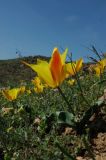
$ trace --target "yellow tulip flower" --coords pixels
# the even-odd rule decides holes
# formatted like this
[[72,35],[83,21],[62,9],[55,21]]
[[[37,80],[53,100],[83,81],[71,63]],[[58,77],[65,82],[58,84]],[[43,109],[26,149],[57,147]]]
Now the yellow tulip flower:
[[10,101],[12,101],[16,99],[20,91],[19,87],[18,89],[16,88],[14,89],[9,90],[7,89],[2,91],[3,94],[5,98],[6,98]]
[[21,86],[20,89],[20,93],[24,93],[25,91],[25,86]]
[[66,65],[66,69],[68,76],[72,75],[70,76],[77,74],[75,73],[79,72],[82,67],[83,59],[82,58],[78,60],[74,63],[75,62],[69,63]]
[[41,80],[42,80],[49,86],[53,88],[55,88],[59,86],[63,81],[66,77],[65,62],[68,49],[67,49],[62,53],[64,54],[60,54],[60,53],[57,48],[54,48],[51,59],[50,58],[49,64],[47,61],[41,60],[38,59],[37,62],[37,64],[29,64],[26,62],[22,62],[25,64],[30,67],[36,72],[37,72],[37,73]]
[[40,85],[41,83],[41,81],[39,77],[35,77],[32,81],[33,84],[36,85]]
[[104,69],[106,66],[106,59],[102,59],[102,60],[98,62],[98,65],[102,66],[100,67]]
[[44,86],[42,85],[36,85],[38,86],[34,87],[34,91],[37,93],[39,93],[43,92],[43,90]]
[[44,85],[42,84],[40,78],[39,77],[35,77],[32,81],[33,84],[35,85],[34,90],[37,94],[38,93],[43,92]]
[[100,67],[98,66],[96,66],[93,68],[97,76],[100,76],[101,72],[102,74]]
[[16,99],[17,99],[18,95],[22,93],[22,88],[14,88],[12,89],[8,89],[2,90],[2,93],[6,99],[10,100],[8,101],[12,101]]
[[68,80],[68,84],[72,86],[75,82],[77,80],[73,79],[70,79],[72,80]]
[[99,62],[95,65],[94,65],[93,69],[95,70],[97,76],[99,76],[103,73],[106,66],[106,59],[102,59],[101,61],[97,61]]

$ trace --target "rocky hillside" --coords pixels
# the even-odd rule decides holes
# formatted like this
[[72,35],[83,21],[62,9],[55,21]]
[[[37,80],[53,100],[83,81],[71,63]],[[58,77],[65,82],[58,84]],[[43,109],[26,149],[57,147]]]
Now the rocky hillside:
[[36,63],[37,59],[37,58],[47,60],[49,60],[49,58],[44,56],[33,56],[35,57],[30,56],[28,57],[19,58],[15,59],[5,60],[0,60],[0,84],[1,88],[3,86],[7,86],[9,82],[10,83],[11,82],[12,83],[16,83],[22,81],[20,80],[24,80],[26,81],[30,80],[35,76],[35,72],[34,72],[28,67],[21,63],[22,59],[23,60],[29,63]]

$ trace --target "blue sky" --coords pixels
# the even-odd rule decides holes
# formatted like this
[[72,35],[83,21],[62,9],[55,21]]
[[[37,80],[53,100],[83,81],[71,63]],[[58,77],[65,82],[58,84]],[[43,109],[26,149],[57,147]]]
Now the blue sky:
[[83,57],[85,60],[88,55],[94,55],[85,47],[89,47],[94,44],[96,48],[100,51],[106,52],[106,0],[0,0],[0,59],[5,59],[16,58],[16,51],[19,50],[23,56],[36,55],[41,55],[50,56],[54,47],[58,47],[61,53],[64,48],[68,47],[69,51],[73,53],[73,58],[76,59]]

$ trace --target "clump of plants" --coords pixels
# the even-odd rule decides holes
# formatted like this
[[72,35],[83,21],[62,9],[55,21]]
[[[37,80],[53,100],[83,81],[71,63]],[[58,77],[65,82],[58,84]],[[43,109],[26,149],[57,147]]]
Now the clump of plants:
[[16,160],[21,159],[29,160],[35,159],[48,160],[52,159],[57,160],[66,159],[70,159],[74,160],[80,155],[87,156],[92,159],[95,159],[95,155],[91,143],[91,139],[93,135],[102,130],[102,132],[104,128],[94,128],[94,119],[100,117],[101,112],[104,116],[106,113],[105,103],[106,101],[105,86],[106,80],[106,58],[99,55],[96,49],[92,45],[92,50],[96,55],[98,59],[90,58],[94,63],[88,67],[86,71],[84,69],[84,63],[82,58],[78,59],[80,60],[73,61],[71,55],[69,55],[69,60],[70,61],[66,62],[66,58],[68,54],[68,49],[65,49],[61,55],[58,48],[54,48],[50,61],[48,62],[44,60],[38,59],[36,64],[30,64],[25,61],[20,62],[36,72],[37,76],[33,78],[33,80],[25,85],[26,86],[21,85],[17,87],[3,89],[1,92],[0,105],[1,103],[0,118],[0,128],[1,126],[0,135],[0,156],[4,158],[5,160],[10,159]]

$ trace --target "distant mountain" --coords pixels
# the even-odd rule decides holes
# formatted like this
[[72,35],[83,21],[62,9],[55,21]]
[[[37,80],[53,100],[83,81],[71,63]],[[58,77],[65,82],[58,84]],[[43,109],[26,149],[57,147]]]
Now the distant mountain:
[[50,58],[45,56],[41,56],[39,55],[37,56],[32,56],[19,58],[6,60],[0,60],[0,86],[9,86],[7,85],[11,83],[15,83],[19,82],[23,80],[24,81],[28,81],[32,79],[36,74],[32,69],[28,67],[23,64],[22,63],[21,61],[23,60],[29,63],[36,63],[36,62],[38,58],[40,59],[49,61]]

